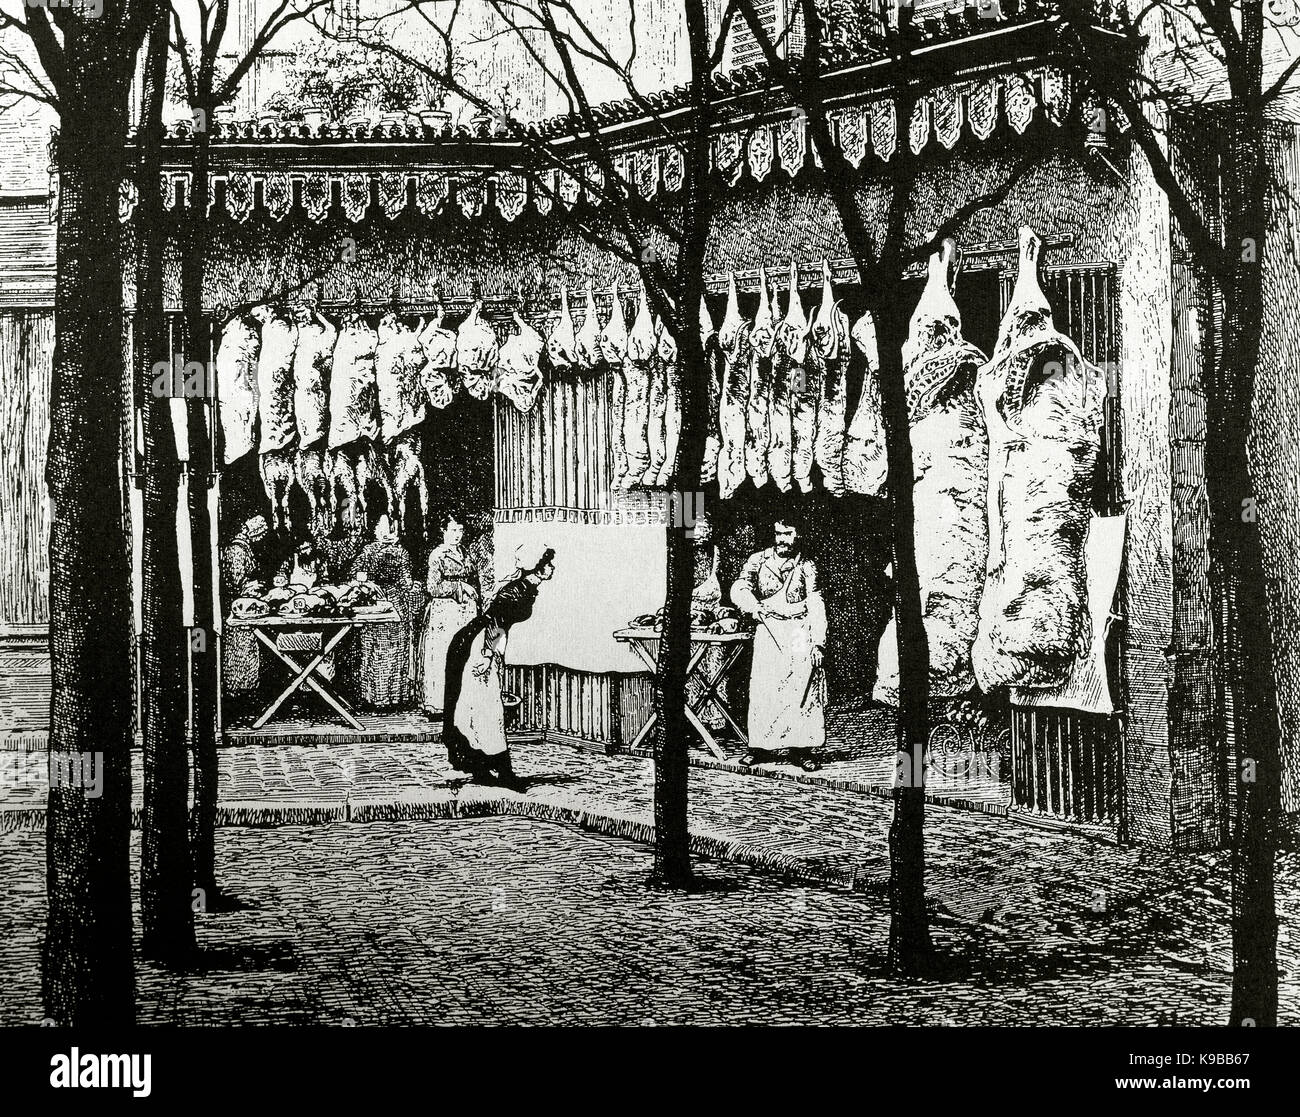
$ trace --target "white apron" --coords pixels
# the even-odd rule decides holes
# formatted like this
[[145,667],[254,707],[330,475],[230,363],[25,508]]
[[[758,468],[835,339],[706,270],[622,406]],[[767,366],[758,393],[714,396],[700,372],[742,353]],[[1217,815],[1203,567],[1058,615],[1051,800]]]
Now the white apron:
[[507,749],[504,720],[502,664],[507,640],[505,632],[496,635],[497,656],[492,662],[484,680],[475,675],[474,668],[483,662],[484,641],[492,638],[493,631],[490,625],[474,637],[462,675],[461,690],[455,706],[454,725],[464,736],[474,750],[489,756],[499,755]]
[[[768,617],[759,621],[754,635],[748,721],[751,751],[772,751],[792,749],[819,749],[825,744],[825,722],[826,688],[824,668],[813,666],[812,655],[816,640],[806,603],[803,615],[796,617]],[[788,577],[785,586],[765,600],[785,600],[790,584]]]
[[451,598],[432,598],[426,606],[421,633],[420,661],[422,686],[422,707],[440,712],[445,707],[447,654],[454,635],[477,616],[477,608],[474,602],[460,603]]

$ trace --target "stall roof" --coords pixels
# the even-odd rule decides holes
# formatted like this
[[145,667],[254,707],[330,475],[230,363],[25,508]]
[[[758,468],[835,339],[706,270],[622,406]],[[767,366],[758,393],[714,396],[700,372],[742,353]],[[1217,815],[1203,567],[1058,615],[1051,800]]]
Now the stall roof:
[[[594,138],[577,117],[566,115],[527,125],[501,120],[484,122],[476,129],[385,123],[376,126],[212,124],[209,203],[241,221],[260,208],[278,220],[300,205],[314,221],[340,206],[350,220],[360,220],[375,204],[392,218],[412,206],[430,216],[452,201],[472,218],[493,207],[511,221],[531,206],[545,214],[557,203],[572,207],[582,196],[599,205],[601,181],[588,155]],[[870,154],[887,162],[903,141],[917,152],[933,142],[950,149],[966,134],[982,142],[1004,127],[1020,134],[1037,119],[1064,124],[1071,102],[1059,17],[1036,15],[1032,5],[1008,16],[995,6],[992,19],[983,18],[973,6],[942,21],[929,20],[918,29],[905,65],[896,57],[861,57],[829,66],[826,75],[826,100],[841,148],[856,167]],[[778,165],[792,176],[802,169],[810,150],[804,120],[763,65],[751,65],[716,77],[714,168],[733,184],[746,174],[761,181]],[[684,86],[632,100],[603,104],[592,110],[602,139],[623,176],[646,196],[679,188],[683,153],[671,139],[674,123],[688,114]],[[186,201],[191,136],[183,124],[167,133],[162,190],[168,209]],[[911,120],[898,121],[893,98],[903,80],[923,91]],[[1115,31],[1099,25],[1095,33],[1119,38]],[[569,162],[564,170],[556,166],[556,155]]]

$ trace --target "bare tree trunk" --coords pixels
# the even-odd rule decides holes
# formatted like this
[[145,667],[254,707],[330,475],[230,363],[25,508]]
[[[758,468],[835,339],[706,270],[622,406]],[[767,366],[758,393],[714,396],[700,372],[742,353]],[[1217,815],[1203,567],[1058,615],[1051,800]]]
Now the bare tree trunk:
[[688,810],[689,743],[693,732],[685,716],[687,672],[691,632],[690,607],[694,587],[693,514],[699,498],[700,474],[707,434],[707,365],[698,326],[698,309],[703,293],[703,261],[711,211],[708,144],[710,80],[708,28],[703,6],[686,4],[685,13],[692,70],[690,102],[694,110],[686,146],[682,236],[675,263],[674,320],[670,325],[677,343],[682,423],[673,475],[673,503],[666,531],[666,594],[662,634],[656,666],[654,699],[657,721],[653,747],[655,778],[654,809],[655,828],[654,883],[684,889],[694,883],[689,851]]
[[[43,1000],[48,1017],[64,1025],[128,1026],[134,1019],[130,853],[131,763],[133,704],[131,573],[120,471],[121,432],[130,397],[123,361],[121,232],[118,213],[120,183],[125,172],[128,70],[105,42],[97,43],[80,27],[64,36],[71,87],[60,90],[63,103],[58,149],[59,201],[55,335],[51,398],[51,424],[46,480],[52,506],[50,616],[52,691],[50,738],[51,780],[47,812],[47,918],[43,957]],[[59,762],[82,756],[98,758],[99,792],[60,777]]]
[[899,770],[910,778],[896,780],[893,793],[895,809],[889,833],[891,915],[888,964],[891,971],[902,976],[920,976],[930,970],[933,958],[924,891],[924,777],[929,731],[929,649],[924,625],[916,558],[912,452],[909,416],[901,352],[907,329],[903,310],[893,298],[874,299],[880,359],[881,410],[886,442],[888,495],[891,509],[894,597],[899,663],[899,701],[896,742],[900,760]]
[[[142,646],[144,769],[144,808],[141,868],[141,908],[144,956],[164,960],[182,959],[194,949],[194,923],[191,902],[192,875],[188,834],[187,655],[177,537],[179,466],[172,423],[171,400],[175,364],[168,341],[163,296],[164,213],[158,187],[161,159],[162,121],[170,11],[163,7],[151,32],[145,68],[136,225],[139,245],[135,357],[142,389],[145,453],[142,510]],[[164,361],[169,372],[165,391],[160,393],[153,367]]]
[[1263,313],[1263,261],[1267,224],[1263,112],[1247,98],[1237,97],[1231,111],[1224,168],[1225,244],[1239,255],[1222,281],[1225,313],[1221,359],[1207,401],[1207,488],[1212,522],[1211,548],[1238,617],[1264,619],[1227,642],[1227,682],[1232,689],[1235,736],[1242,754],[1242,767],[1237,773],[1237,815],[1233,831],[1231,867],[1234,969],[1231,1024],[1277,1025],[1278,976],[1276,951],[1277,929],[1274,876],[1280,809],[1280,725],[1267,594],[1268,580],[1247,449]]
[[[212,525],[208,501],[211,483],[212,439],[206,416],[208,401],[193,399],[186,401],[191,465],[189,508],[192,536],[194,621],[201,647],[194,649],[192,663],[192,722],[195,788],[190,828],[195,886],[203,891],[206,905],[211,908],[220,901],[215,865],[215,835],[218,783],[218,704],[220,649],[214,625],[216,604],[211,537]],[[203,130],[194,133],[191,169],[191,194],[185,219],[183,250],[181,254],[181,280],[186,362],[198,362],[207,367],[210,361],[209,325],[203,313],[203,286],[208,237],[206,208],[209,171],[209,132],[212,116],[210,107],[202,113]]]

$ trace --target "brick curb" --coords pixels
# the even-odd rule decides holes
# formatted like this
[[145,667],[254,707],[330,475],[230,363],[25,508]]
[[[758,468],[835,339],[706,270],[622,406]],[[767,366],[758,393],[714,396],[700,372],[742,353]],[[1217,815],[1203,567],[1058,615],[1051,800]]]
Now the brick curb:
[[[519,817],[555,823],[652,846],[655,829],[651,821],[611,810],[556,802],[476,787],[469,796],[444,792],[420,797],[323,803],[262,801],[229,802],[218,806],[217,827],[272,827],[302,825]],[[865,879],[854,869],[828,864],[818,858],[801,857],[729,836],[696,830],[689,834],[690,853],[744,865],[808,883],[861,890]],[[44,807],[0,811],[0,833],[44,828]],[[132,811],[132,830],[141,829],[141,811]]]

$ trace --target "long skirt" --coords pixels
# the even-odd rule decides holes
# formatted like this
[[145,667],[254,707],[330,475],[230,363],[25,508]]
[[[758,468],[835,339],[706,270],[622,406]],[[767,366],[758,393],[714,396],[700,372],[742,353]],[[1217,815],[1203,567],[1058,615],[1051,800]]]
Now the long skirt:
[[812,640],[806,619],[768,618],[758,626],[754,636],[748,722],[751,750],[765,752],[793,749],[820,749],[825,743],[824,711],[826,694],[824,670],[811,665]]
[[427,710],[440,711],[444,709],[446,698],[447,655],[452,641],[457,632],[475,618],[477,611],[473,602],[461,604],[450,598],[432,598],[426,606],[422,623],[418,661],[420,671],[421,705]]
[[484,662],[483,653],[488,619],[481,614],[460,630],[453,639],[447,657],[446,704],[443,711],[443,739],[454,761],[457,745],[490,757],[499,755],[507,750],[502,699],[503,673],[497,661],[493,660],[484,678],[478,677],[473,670]]

